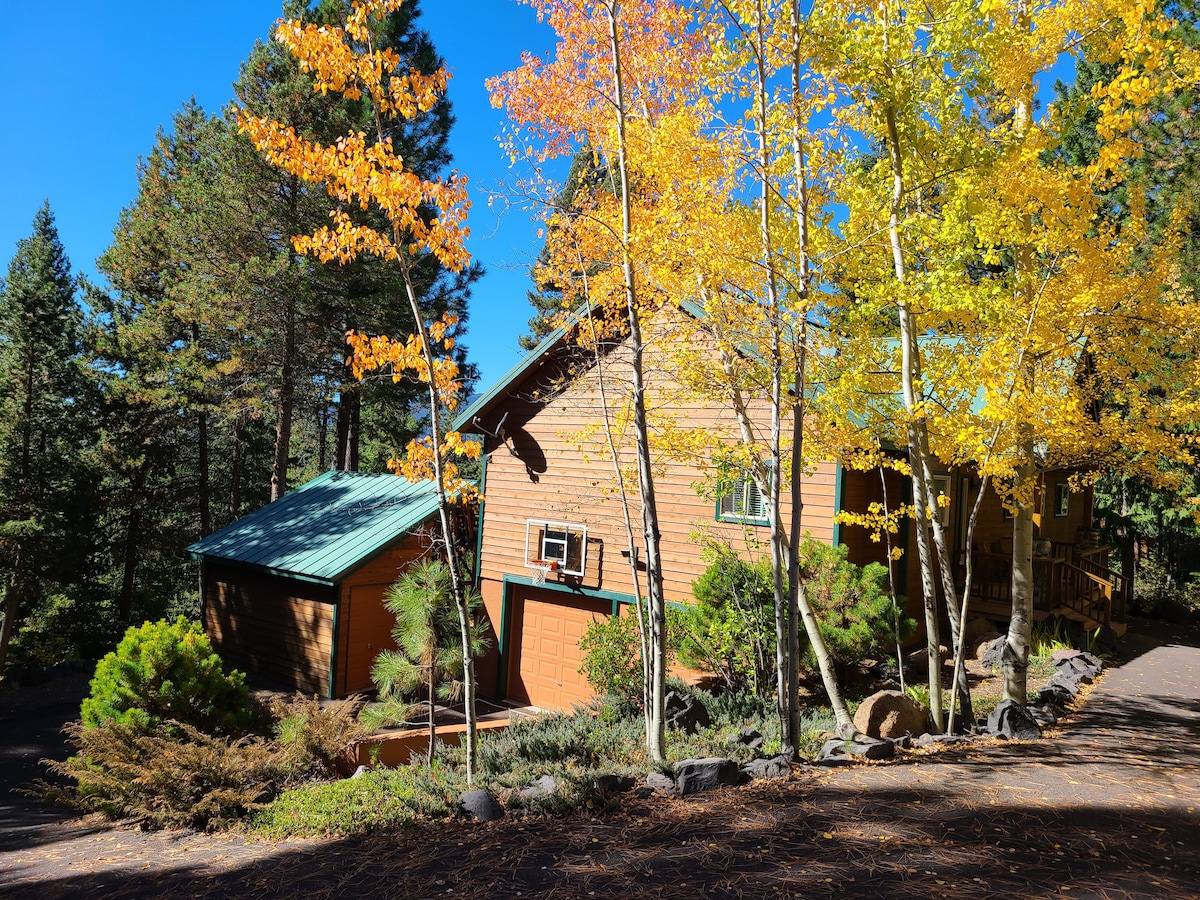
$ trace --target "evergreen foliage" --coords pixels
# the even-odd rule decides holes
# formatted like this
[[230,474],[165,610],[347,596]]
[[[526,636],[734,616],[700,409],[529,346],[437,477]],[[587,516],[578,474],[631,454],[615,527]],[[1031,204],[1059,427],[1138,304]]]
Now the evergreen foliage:
[[20,241],[0,288],[0,570],[5,598],[3,625],[0,629],[0,671],[2,675],[10,642],[21,620],[40,604],[43,596],[84,577],[88,563],[91,488],[86,456],[90,441],[91,393],[80,366],[80,332],[83,314],[75,296],[76,285],[48,203],[35,214],[31,236]]
[[735,691],[749,690],[761,696],[773,693],[775,652],[774,592],[770,561],[765,559],[752,563],[742,559],[727,545],[715,545],[708,549],[709,565],[692,587],[696,602],[682,616],[684,629],[680,654],[686,664],[719,675],[728,688]]
[[916,622],[910,618],[901,617],[899,623],[900,635],[896,634],[896,616],[885,566],[875,562],[861,567],[847,560],[848,548],[844,545],[830,546],[809,538],[801,546],[801,577],[805,582],[825,641],[831,655],[837,663],[846,666],[865,658],[885,656],[912,633]]
[[243,674],[235,670],[227,674],[200,626],[181,617],[172,623],[164,620],[129,628],[118,647],[98,662],[90,693],[81,706],[81,721],[87,729],[117,723],[150,730],[169,722],[180,723],[212,733],[241,734],[251,723],[253,716]]
[[[423,693],[430,736],[429,759],[435,756],[435,705],[438,699],[455,702],[462,696],[463,656],[457,607],[452,595],[450,573],[446,563],[438,559],[422,559],[409,568],[385,593],[384,606],[397,617],[391,633],[398,649],[382,651],[376,658],[370,675],[379,692],[380,704],[365,711],[364,718],[369,730],[391,721],[403,721],[413,713],[405,698]],[[472,616],[471,651],[476,658],[486,650],[485,624],[479,618],[483,598],[472,590],[467,599]]]

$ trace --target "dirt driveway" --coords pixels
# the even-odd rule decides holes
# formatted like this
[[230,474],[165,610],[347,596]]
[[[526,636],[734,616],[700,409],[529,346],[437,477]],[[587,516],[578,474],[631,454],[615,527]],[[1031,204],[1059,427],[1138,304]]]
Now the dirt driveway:
[[[908,755],[898,763],[832,771],[800,768],[787,783],[767,783],[685,799],[629,800],[618,814],[545,820],[509,820],[484,826],[447,822],[405,832],[346,839],[278,844],[248,843],[236,837],[169,833],[148,834],[63,821],[0,823],[0,896],[40,898],[161,897],[338,897],[357,894],[390,897],[949,897],[1200,898],[1200,641],[1167,637],[1159,646],[1131,646],[1129,663],[1110,671],[1063,730],[1036,744],[997,743],[933,757]],[[0,743],[10,734],[8,716],[0,719]]]

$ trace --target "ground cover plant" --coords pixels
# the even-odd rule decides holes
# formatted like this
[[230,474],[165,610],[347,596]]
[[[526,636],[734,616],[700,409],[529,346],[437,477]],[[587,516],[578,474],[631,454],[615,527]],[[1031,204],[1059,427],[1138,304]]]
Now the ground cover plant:
[[287,788],[314,779],[327,779],[337,773],[340,755],[364,732],[356,718],[362,703],[354,699],[325,705],[299,696],[258,705],[249,695],[241,672],[227,671],[199,626],[181,619],[171,622],[162,620],[129,629],[117,649],[102,659],[81,707],[81,720],[69,729],[76,752],[64,762],[51,764],[51,770],[74,781],[74,787],[40,786],[46,796],[111,817],[130,819],[146,827],[226,828],[254,812]]

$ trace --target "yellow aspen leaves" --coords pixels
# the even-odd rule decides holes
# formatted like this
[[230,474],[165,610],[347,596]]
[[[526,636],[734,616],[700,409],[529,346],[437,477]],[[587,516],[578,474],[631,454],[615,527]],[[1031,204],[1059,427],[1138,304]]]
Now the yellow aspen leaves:
[[[479,458],[480,447],[454,432],[442,433],[439,413],[456,407],[461,387],[459,368],[452,356],[458,319],[450,313],[429,324],[423,320],[409,269],[414,256],[430,253],[449,271],[460,272],[468,265],[466,216],[469,208],[465,178],[455,174],[444,180],[427,180],[406,169],[381,124],[391,118],[407,119],[433,108],[444,93],[448,76],[443,68],[427,74],[405,67],[395,50],[374,46],[379,23],[402,6],[403,0],[356,0],[343,28],[280,20],[274,36],[312,77],[314,90],[323,94],[333,91],[351,99],[369,98],[375,121],[375,134],[354,131],[327,145],[299,136],[294,127],[238,110],[238,126],[271,163],[304,180],[323,186],[339,205],[331,212],[331,224],[292,239],[295,250],[327,262],[348,263],[366,254],[396,264],[403,276],[417,325],[416,333],[404,339],[348,333],[353,373],[360,379],[369,371],[388,368],[394,381],[408,376],[430,385],[432,435],[411,442],[403,459],[391,461],[391,467],[412,480],[440,477],[440,492],[454,503],[474,496],[474,489],[460,478],[451,457]],[[378,231],[357,215],[366,211],[383,213],[390,228]]]

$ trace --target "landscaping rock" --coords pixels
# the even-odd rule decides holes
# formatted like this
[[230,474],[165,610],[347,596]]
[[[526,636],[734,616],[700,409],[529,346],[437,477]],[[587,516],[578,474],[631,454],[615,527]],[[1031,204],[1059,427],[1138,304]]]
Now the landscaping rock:
[[1072,677],[1077,675],[1083,683],[1091,683],[1093,676],[1097,675],[1102,671],[1103,665],[1100,660],[1091,654],[1080,651],[1056,651],[1054,663],[1058,672]]
[[740,772],[734,760],[723,758],[684,759],[675,765],[675,785],[679,793],[684,796],[738,784],[740,780]]
[[855,757],[873,760],[891,759],[895,754],[895,744],[888,740],[877,740],[861,734],[857,740],[847,741],[839,738],[826,740],[814,764],[828,766],[846,765],[853,762]]
[[505,813],[497,798],[490,791],[479,789],[464,793],[460,798],[460,809],[467,818],[477,821],[484,822],[496,821],[504,817]]
[[701,727],[707,727],[711,725],[711,718],[703,703],[693,696],[670,691],[665,698],[665,723],[667,727],[694,733]]
[[979,659],[982,665],[997,668],[1002,667],[1002,656],[1006,641],[1006,637],[1001,635],[992,641],[988,648]]
[[[904,672],[916,674],[926,672],[928,668],[928,647],[922,647],[904,656]],[[944,645],[939,645],[939,656],[942,663],[946,662],[952,657],[949,649]]]
[[[1081,677],[1074,673],[1070,673],[1056,672],[1048,681],[1045,689],[1061,689],[1065,691],[1072,697],[1078,695],[1082,682]],[[1089,677],[1087,683],[1092,682]]]
[[875,738],[894,738],[904,735],[919,734],[928,730],[930,721],[929,712],[925,707],[902,691],[886,690],[872,695],[864,700],[854,715],[854,727],[863,734]]
[[969,742],[973,740],[973,735],[961,734],[939,734],[935,735],[927,732],[917,737],[914,742],[917,747],[926,747],[938,744],[952,744]]
[[971,646],[974,646],[974,657],[978,660],[982,661],[987,655],[993,644],[999,639],[1002,641],[1004,636],[999,633],[993,631],[981,636],[975,641],[971,642]]
[[1043,727],[1056,724],[1065,713],[1061,707],[1054,703],[1049,703],[1045,704],[1031,705],[1027,709],[1030,714],[1037,723]]
[[842,766],[854,764],[855,759],[848,754],[846,748],[846,741],[840,738],[833,738],[826,740],[814,761],[814,765],[825,766]]
[[1051,702],[1061,706],[1070,703],[1074,698],[1075,694],[1063,684],[1048,684],[1036,696],[1036,703],[1039,705],[1044,705]]
[[604,774],[596,777],[594,784],[597,790],[602,796],[609,796],[630,790],[634,785],[634,778],[613,774]]
[[771,758],[761,758],[755,759],[741,766],[740,770],[743,776],[752,780],[782,778],[790,777],[790,759],[785,755],[779,755]]
[[1010,700],[1004,700],[996,707],[988,718],[988,731],[992,734],[1014,740],[1036,740],[1041,738],[1041,728],[1028,710]]
[[355,770],[350,777],[351,779],[355,779],[363,776],[368,770],[366,765],[360,764]]
[[676,781],[671,777],[659,772],[650,772],[646,778],[646,786],[653,790],[669,793],[676,793]]
[[547,774],[541,776],[532,784],[520,790],[521,796],[532,799],[552,794],[557,791],[558,785],[556,779],[552,776]]
[[755,729],[748,727],[743,727],[734,735],[729,740],[730,743],[739,744],[753,750],[757,750],[762,746],[764,739],[761,733]]
[[849,742],[846,748],[850,754],[871,760],[880,760],[894,757],[896,749],[896,744],[889,740],[877,740],[865,735],[860,735],[856,740]]

